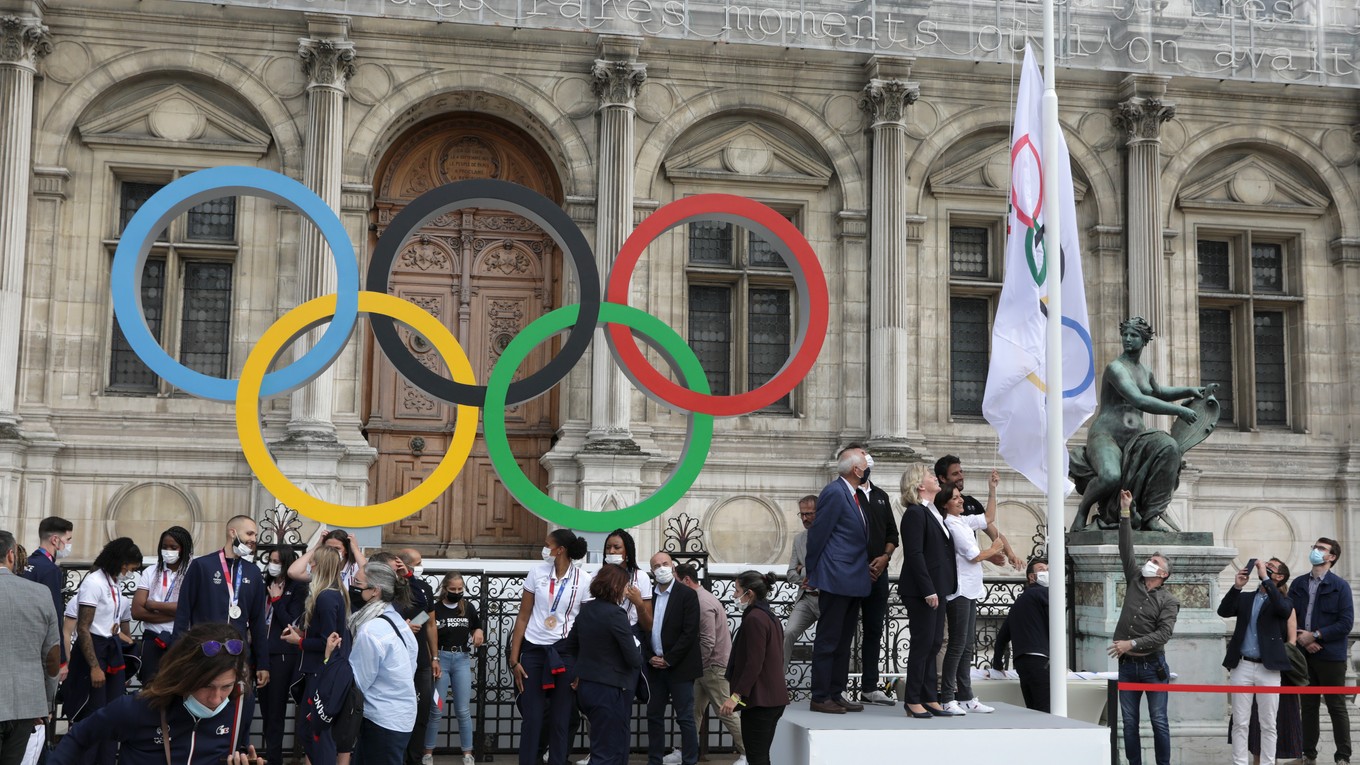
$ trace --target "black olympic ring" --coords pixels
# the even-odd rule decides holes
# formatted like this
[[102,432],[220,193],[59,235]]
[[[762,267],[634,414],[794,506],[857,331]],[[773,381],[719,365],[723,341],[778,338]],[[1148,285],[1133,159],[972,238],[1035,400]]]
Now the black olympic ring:
[[[579,286],[580,315],[555,357],[537,372],[508,386],[506,405],[520,404],[542,395],[566,377],[586,351],[592,339],[600,311],[602,286],[593,252],[583,233],[560,206],[527,187],[501,180],[477,179],[447,184],[427,191],[408,204],[393,220],[376,245],[366,278],[366,290],[386,294],[397,254],[407,239],[433,218],[451,211],[478,206],[510,210],[531,220],[547,232],[573,264]],[[393,318],[370,313],[369,320],[379,347],[403,377],[420,389],[448,403],[483,407],[486,397],[486,387],[455,382],[424,367],[401,342]]]

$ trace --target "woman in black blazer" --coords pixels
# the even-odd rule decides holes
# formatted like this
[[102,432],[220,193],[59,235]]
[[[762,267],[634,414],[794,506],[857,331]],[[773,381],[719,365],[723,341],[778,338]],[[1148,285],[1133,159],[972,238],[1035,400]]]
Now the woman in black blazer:
[[630,580],[629,574],[619,565],[605,564],[591,581],[590,592],[593,599],[584,603],[566,640],[565,652],[576,656],[575,669],[577,678],[573,683],[579,706],[590,722],[590,760],[593,765],[626,765],[629,757],[630,712],[637,672],[641,666],[641,655],[626,613],[622,607]]
[[935,476],[928,466],[921,465],[903,476],[903,503],[906,507],[899,528],[905,558],[898,583],[898,593],[908,612],[910,639],[906,684],[903,701],[906,715],[916,718],[957,716],[940,706],[937,695],[938,677],[936,659],[943,642],[945,622],[945,601],[957,588],[957,572],[953,546],[942,516],[938,510],[956,491],[951,483],[942,491]]

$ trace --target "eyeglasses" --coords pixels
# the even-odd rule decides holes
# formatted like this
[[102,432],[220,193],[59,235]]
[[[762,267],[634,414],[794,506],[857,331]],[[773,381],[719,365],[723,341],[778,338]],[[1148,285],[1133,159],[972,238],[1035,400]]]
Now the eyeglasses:
[[1320,551],[1326,554],[1331,554],[1332,551],[1329,545],[1323,544],[1315,544],[1312,549]]
[[218,656],[225,649],[228,654],[233,656],[237,656],[241,655],[244,649],[244,641],[239,639],[232,639],[224,642],[214,641],[206,641],[200,645],[204,655],[209,658]]
[[815,511],[813,512],[802,512],[798,513],[800,518],[809,518],[815,516]]

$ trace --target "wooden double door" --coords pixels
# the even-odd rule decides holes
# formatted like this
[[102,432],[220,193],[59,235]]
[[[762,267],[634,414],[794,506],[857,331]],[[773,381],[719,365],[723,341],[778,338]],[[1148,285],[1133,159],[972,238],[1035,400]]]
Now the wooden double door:
[[[485,209],[461,209],[441,215],[407,237],[394,262],[389,292],[418,305],[441,320],[468,354],[478,383],[484,384],[505,347],[521,329],[553,308],[560,294],[561,255],[553,240],[533,222],[511,212]],[[375,184],[374,236],[380,236],[405,205],[425,191],[449,182],[477,178],[496,178],[524,185],[560,203],[562,198],[556,175],[541,147],[514,126],[481,116],[457,114],[415,127],[398,140],[381,165]],[[479,418],[478,436],[472,454],[456,481],[424,510],[384,529],[385,542],[414,546],[431,555],[457,557],[530,557],[540,548],[547,525],[518,504],[503,487],[488,458]],[[428,476],[448,448],[456,410],[400,377],[375,342],[369,344],[367,437],[379,455],[370,472],[372,501],[382,502],[406,492]],[[520,468],[542,489],[548,479],[539,459],[550,449],[557,428],[558,394],[556,390],[537,399],[506,408],[505,417],[510,444]],[[407,349],[425,366],[447,378],[448,370],[427,339],[398,323],[400,336]],[[521,366],[514,379],[521,379],[544,365],[558,347],[555,343],[541,345]]]

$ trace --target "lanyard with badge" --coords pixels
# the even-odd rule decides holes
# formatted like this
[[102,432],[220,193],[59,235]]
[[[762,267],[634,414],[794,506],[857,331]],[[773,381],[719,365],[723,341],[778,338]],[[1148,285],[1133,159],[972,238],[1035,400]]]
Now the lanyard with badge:
[[111,635],[116,635],[120,631],[121,599],[114,580],[105,574],[106,580],[110,586],[111,599],[113,606],[114,621],[111,630]]
[[232,574],[229,569],[226,560],[225,551],[219,551],[219,557],[228,590],[229,601],[230,605],[228,611],[229,619],[235,620],[241,617],[242,611],[239,605],[240,586],[243,573],[243,565],[238,557],[235,569],[235,579],[233,584]]
[[[544,625],[549,630],[555,630],[561,622],[557,615],[559,605],[563,595],[567,589],[565,585],[559,589],[555,587],[557,580],[550,572],[549,593],[551,599],[556,589],[556,595],[552,603],[549,616],[545,618]],[[573,597],[569,602],[567,607],[569,611],[576,598],[576,593],[579,581],[580,568],[574,568],[572,585]]]

